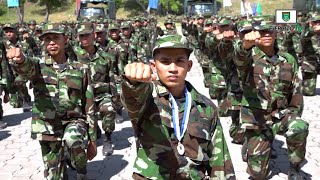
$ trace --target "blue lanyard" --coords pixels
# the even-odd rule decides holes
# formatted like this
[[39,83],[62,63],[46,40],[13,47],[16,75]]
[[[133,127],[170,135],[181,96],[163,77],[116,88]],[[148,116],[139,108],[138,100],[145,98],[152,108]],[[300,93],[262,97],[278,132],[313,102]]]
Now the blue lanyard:
[[187,126],[189,119],[191,107],[192,98],[190,92],[189,93],[187,89],[185,86],[184,92],[186,99],[184,113],[184,114],[180,127],[179,118],[179,108],[173,96],[170,94],[171,101],[172,107],[172,115],[174,131],[176,137],[180,142],[187,128]]

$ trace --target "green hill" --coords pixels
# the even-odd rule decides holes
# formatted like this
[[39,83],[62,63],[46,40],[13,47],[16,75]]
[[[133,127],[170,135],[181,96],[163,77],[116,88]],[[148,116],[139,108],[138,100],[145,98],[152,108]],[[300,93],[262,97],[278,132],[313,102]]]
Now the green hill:
[[[63,7],[57,9],[49,15],[49,21],[54,22],[69,20],[76,20],[75,9],[75,0],[67,0],[67,5]],[[260,2],[262,7],[263,14],[274,14],[276,9],[292,9],[292,0],[267,0],[263,1],[259,0],[250,0],[251,3],[256,3]],[[117,11],[117,18],[125,18],[132,17],[136,15],[142,15],[143,13],[140,6],[136,2],[135,0],[122,0],[120,6]],[[25,10],[25,14],[24,19],[26,21],[34,19],[38,22],[44,21],[45,15],[45,6],[38,6],[36,3],[26,2],[24,6]],[[18,22],[18,17],[15,9],[8,9],[5,0],[0,0],[0,23],[11,22]],[[231,7],[221,8],[219,10],[219,15],[236,15],[240,13],[240,0],[232,0],[233,5]],[[221,7],[223,0],[218,0],[219,7]]]

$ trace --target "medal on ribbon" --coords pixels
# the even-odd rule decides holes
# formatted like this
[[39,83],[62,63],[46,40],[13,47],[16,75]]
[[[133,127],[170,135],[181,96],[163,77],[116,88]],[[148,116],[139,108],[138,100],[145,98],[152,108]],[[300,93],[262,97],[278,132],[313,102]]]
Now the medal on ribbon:
[[185,148],[181,141],[186,131],[190,113],[191,109],[192,101],[191,93],[188,91],[186,87],[185,87],[184,91],[186,99],[184,113],[184,114],[180,127],[179,118],[179,108],[173,96],[170,93],[170,97],[172,105],[172,117],[173,121],[174,133],[179,142],[178,141],[177,150],[179,154],[180,155],[184,155],[185,151]]

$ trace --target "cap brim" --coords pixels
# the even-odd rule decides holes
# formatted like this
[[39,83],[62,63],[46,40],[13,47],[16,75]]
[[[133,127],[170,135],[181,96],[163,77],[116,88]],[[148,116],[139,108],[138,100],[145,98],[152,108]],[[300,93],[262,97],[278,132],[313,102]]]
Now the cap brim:
[[165,46],[163,47],[155,47],[153,50],[152,55],[154,56],[155,51],[159,49],[185,49],[190,55],[193,51],[193,49],[192,48],[188,48],[181,46],[182,47],[177,46],[173,47],[171,46],[166,46],[168,47]]
[[43,36],[45,36],[47,34],[65,34],[63,32],[57,31],[47,31],[43,33],[42,33],[39,38],[43,38]]
[[84,30],[77,33],[80,35],[87,34],[93,33],[93,31],[91,30]]

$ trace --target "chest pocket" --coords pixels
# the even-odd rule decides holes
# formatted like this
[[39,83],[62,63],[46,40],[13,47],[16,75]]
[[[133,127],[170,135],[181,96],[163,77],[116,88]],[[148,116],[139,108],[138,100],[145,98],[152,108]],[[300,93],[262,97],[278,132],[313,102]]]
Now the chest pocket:
[[257,64],[253,65],[252,76],[250,79],[250,73],[249,76],[249,83],[251,87],[256,87],[256,88],[259,92],[259,93],[264,99],[269,100],[271,99],[269,92],[268,93],[269,88],[267,86],[269,85],[265,82],[269,82],[270,76],[271,75],[270,70],[271,72],[269,65],[266,64],[262,62],[259,60],[258,59]]
[[64,81],[67,87],[66,87],[68,90],[68,94],[71,100],[74,98],[78,98],[81,99],[83,91],[83,86],[81,73],[76,73],[72,74],[66,75]]
[[207,149],[208,145],[211,140],[211,136],[210,131],[211,125],[209,120],[202,118],[198,118],[197,121],[193,121],[188,123],[188,130],[187,130],[189,135],[185,137],[183,144],[188,148],[185,153],[186,156],[195,161],[206,161],[209,159],[207,153]]
[[292,86],[293,76],[293,65],[292,65],[288,63],[282,63],[280,67],[279,76],[279,83],[276,85],[278,86],[276,90],[277,91],[279,91],[285,94],[289,94],[291,90]]

